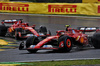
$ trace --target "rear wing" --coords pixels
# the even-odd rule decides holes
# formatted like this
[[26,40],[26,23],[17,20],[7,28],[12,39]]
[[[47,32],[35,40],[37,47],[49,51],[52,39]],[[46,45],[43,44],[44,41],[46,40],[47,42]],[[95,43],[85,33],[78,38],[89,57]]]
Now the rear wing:
[[22,19],[15,19],[13,20],[1,20],[3,21],[1,22],[4,26],[4,23],[9,23],[7,24],[11,23],[14,24],[12,23],[17,23],[18,21],[22,21]]
[[100,30],[100,28],[98,27],[78,27],[77,29],[83,33],[84,34],[88,35],[89,36],[93,36],[93,34],[99,30]]
[[95,31],[99,29],[99,27],[78,27],[77,29],[83,32],[91,32]]

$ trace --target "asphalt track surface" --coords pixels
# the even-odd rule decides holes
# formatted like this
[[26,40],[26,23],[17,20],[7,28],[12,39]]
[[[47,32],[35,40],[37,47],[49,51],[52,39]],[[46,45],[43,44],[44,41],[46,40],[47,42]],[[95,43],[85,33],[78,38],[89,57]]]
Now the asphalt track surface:
[[[36,53],[33,53],[31,55],[28,51],[24,50],[18,50],[18,47],[20,41],[16,41],[16,43],[18,43],[18,45],[15,47],[17,48],[14,48],[8,49],[4,51],[0,51],[0,62],[26,62],[41,61],[50,61],[65,60],[70,60],[85,59],[100,59],[100,49],[94,49],[94,47],[90,47],[82,49],[82,50],[75,48],[72,49],[71,52],[67,53],[60,53],[55,51],[49,50],[40,50]],[[25,20],[25,21],[30,23],[31,24],[42,25],[46,25],[46,26],[50,31],[51,29],[52,34],[56,35],[55,34],[57,33],[54,31],[61,29],[65,29],[65,28],[61,26],[64,26],[67,22],[67,24],[71,24],[72,26],[72,27],[76,28],[78,26],[95,26],[92,24],[96,24],[96,26],[99,26],[100,20],[97,18],[84,18],[80,17],[82,18],[78,17],[77,18],[75,17],[56,17],[52,16],[54,17],[48,16],[49,17],[45,16],[42,17],[38,16],[25,16],[21,15],[21,16],[16,15],[18,16],[14,15],[3,15],[1,14],[0,16],[2,15],[1,19],[0,17],[0,20],[5,19],[10,19],[11,16],[13,20],[14,19],[16,19],[14,18],[18,19],[20,18]],[[8,38],[2,37],[6,39],[11,39],[13,43],[14,40],[15,41],[14,38]],[[71,22],[73,21],[73,23],[69,23]],[[32,22],[35,21],[34,23]]]

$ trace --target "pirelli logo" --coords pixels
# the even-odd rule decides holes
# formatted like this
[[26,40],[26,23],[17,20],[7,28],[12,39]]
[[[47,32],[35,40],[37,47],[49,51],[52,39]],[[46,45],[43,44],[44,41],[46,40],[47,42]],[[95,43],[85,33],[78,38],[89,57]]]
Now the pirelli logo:
[[0,3],[0,10],[9,11],[17,11],[28,12],[29,10],[29,4],[22,4],[10,3]]
[[59,12],[64,13],[76,13],[76,11],[77,5],[48,5],[48,12],[56,12],[61,13]]

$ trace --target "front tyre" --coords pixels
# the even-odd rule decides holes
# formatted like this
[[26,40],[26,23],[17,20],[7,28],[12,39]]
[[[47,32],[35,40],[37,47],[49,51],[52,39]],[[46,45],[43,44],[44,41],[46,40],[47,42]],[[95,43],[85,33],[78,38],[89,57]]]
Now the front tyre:
[[72,48],[72,41],[70,37],[68,36],[64,36],[60,37],[58,41],[59,45],[59,51],[62,52],[70,52],[70,51]]
[[[28,48],[32,45],[33,45],[37,44],[38,40],[37,37],[33,36],[29,37],[28,37],[26,41],[26,48]],[[28,52],[32,53],[36,53],[37,50],[27,49]]]

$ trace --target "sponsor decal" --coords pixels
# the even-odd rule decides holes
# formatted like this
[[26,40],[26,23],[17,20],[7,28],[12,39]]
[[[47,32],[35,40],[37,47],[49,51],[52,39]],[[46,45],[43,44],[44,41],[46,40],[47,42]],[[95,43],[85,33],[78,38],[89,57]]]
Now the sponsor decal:
[[48,12],[52,12],[65,13],[76,13],[76,11],[77,5],[48,5]]
[[0,3],[0,10],[7,11],[17,11],[28,12],[29,10],[29,4],[23,4],[11,3]]
[[76,39],[76,41],[78,41],[80,37],[79,35]]
[[98,13],[100,13],[100,5],[98,5]]

